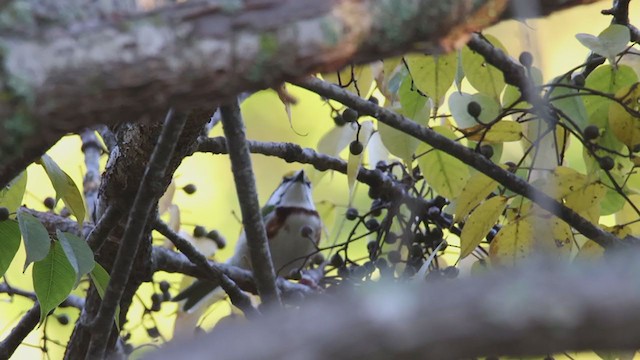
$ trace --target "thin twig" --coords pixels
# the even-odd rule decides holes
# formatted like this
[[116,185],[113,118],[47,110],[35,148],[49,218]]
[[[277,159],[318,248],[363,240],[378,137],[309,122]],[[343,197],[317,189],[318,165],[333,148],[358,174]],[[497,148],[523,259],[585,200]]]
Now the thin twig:
[[83,181],[83,188],[86,204],[90,217],[93,222],[97,222],[97,209],[98,193],[100,185],[100,168],[99,163],[102,152],[102,147],[93,129],[87,129],[80,134],[82,142],[82,149],[84,156],[86,171]]
[[[5,293],[10,296],[16,295],[30,299],[36,301],[37,299],[36,294],[33,292],[27,291],[13,287],[8,286],[8,284],[4,283],[0,283],[0,293]],[[58,307],[64,308],[65,307],[71,307],[79,309],[83,308],[85,302],[84,298],[79,297],[74,295],[69,295]]]
[[175,232],[165,223],[157,218],[154,224],[154,228],[160,233],[171,241],[179,251],[183,253],[186,257],[202,271],[207,274],[209,279],[218,283],[229,296],[233,304],[244,312],[247,317],[254,317],[259,315],[258,311],[252,306],[250,298],[245,294],[242,291],[235,282],[228,277],[215,263],[210,263],[205,256],[201,253],[188,241]]
[[280,304],[280,297],[276,285],[276,277],[268,243],[268,240],[260,209],[250,155],[245,132],[245,127],[240,112],[238,101],[236,99],[231,105],[220,106],[221,118],[224,132],[227,142],[238,197],[241,209],[243,223],[248,245],[250,261],[260,297],[266,305],[275,305]]
[[168,165],[187,118],[187,114],[170,110],[166,116],[163,128],[141,181],[138,192],[133,204],[114,264],[109,283],[99,310],[91,325],[91,340],[87,357],[95,359],[100,359],[104,357],[116,310],[120,302],[135,259],[137,251],[152,211],[162,190],[162,185],[159,180],[163,178]]

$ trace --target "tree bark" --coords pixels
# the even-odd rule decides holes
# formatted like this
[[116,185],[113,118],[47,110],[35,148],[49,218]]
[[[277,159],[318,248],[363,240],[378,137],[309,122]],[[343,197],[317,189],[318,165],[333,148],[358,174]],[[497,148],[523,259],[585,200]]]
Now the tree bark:
[[[39,22],[35,12],[42,9],[33,1],[24,17],[8,17],[13,20],[2,27],[0,66],[0,147],[0,186],[3,186],[65,134],[99,123],[110,124],[125,119],[137,122],[150,113],[148,109],[166,109],[168,105],[180,109],[210,105],[211,101],[229,99],[243,91],[261,89],[317,72],[337,70],[349,62],[363,63],[409,51],[436,53],[447,51],[464,44],[472,31],[479,30],[513,14],[506,10],[510,2],[505,0],[452,1],[418,0],[395,2],[380,0],[339,0],[327,1],[305,0],[250,0],[234,8],[210,2],[187,2],[142,15],[92,16],[89,21],[79,16],[78,22],[49,19],[46,25]],[[542,1],[540,8],[541,15],[594,0]],[[23,4],[21,0],[15,0],[1,11],[7,15]]]

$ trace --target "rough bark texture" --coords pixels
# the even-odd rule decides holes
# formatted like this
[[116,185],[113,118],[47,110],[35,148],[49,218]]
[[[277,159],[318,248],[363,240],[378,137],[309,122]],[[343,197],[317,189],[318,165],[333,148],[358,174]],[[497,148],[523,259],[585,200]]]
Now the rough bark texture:
[[[471,31],[478,30],[513,14],[503,12],[510,2],[503,0],[450,1],[420,0],[393,2],[378,0],[339,0],[327,1],[305,0],[251,0],[232,6],[206,2],[182,3],[153,13],[133,16],[94,14],[85,17],[77,15],[78,23],[63,16],[64,11],[52,11],[46,22],[36,15],[50,11],[35,2],[14,0],[0,14],[7,22],[0,29],[4,35],[0,39],[0,130],[0,186],[5,184],[67,132],[75,132],[92,124],[139,120],[152,109],[164,109],[169,105],[178,108],[209,105],[212,100],[228,99],[242,91],[267,87],[315,72],[335,70],[350,62],[362,63],[412,50],[434,53],[450,50],[465,43]],[[540,11],[546,13],[595,0],[543,1]],[[62,4],[55,9],[66,9]]]
[[636,253],[631,256],[613,257],[607,264],[573,265],[544,262],[533,262],[519,269],[512,269],[456,280],[398,285],[379,283],[370,288],[339,295],[329,301],[308,302],[298,311],[273,313],[258,321],[224,328],[189,342],[174,343],[147,356],[153,359],[174,359],[184,355],[188,348],[189,359],[209,359],[213,353],[217,359],[371,359],[466,359],[487,356],[509,355],[517,357],[552,354],[560,351],[636,349],[640,347],[640,288],[637,284],[640,271],[640,259]]

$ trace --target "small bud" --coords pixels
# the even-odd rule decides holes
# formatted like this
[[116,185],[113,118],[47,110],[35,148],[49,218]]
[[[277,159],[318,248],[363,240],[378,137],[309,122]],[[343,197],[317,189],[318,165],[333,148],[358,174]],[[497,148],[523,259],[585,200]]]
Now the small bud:
[[57,321],[62,325],[68,325],[70,320],[68,315],[64,314],[61,314],[56,316]]

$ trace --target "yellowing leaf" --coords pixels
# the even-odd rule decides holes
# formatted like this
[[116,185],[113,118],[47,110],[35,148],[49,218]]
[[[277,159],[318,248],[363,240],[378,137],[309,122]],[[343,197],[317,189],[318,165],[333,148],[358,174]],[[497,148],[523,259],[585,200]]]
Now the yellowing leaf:
[[605,249],[598,244],[591,240],[587,240],[578,252],[578,253],[574,259],[575,262],[588,261],[598,260],[603,257]]
[[6,207],[10,213],[16,213],[18,208],[21,206],[23,197],[26,189],[27,179],[27,173],[28,172],[24,171],[15,178],[4,188],[0,190],[0,207]]
[[[612,101],[609,107],[609,125],[614,136],[631,149],[640,144],[640,120],[631,114],[621,105]],[[619,99],[635,112],[640,111],[640,105],[638,102],[640,99],[640,82],[629,87],[625,87],[621,89],[616,93],[615,97]]]
[[460,238],[461,249],[460,258],[464,258],[473,252],[473,251],[496,223],[506,206],[507,202],[507,198],[503,196],[497,196],[487,200],[476,208],[469,216],[462,231]]
[[326,154],[335,157],[352,141],[356,138],[357,126],[355,123],[349,123],[342,126],[338,126],[334,127],[321,138],[317,147],[318,152]]
[[490,245],[489,253],[492,264],[496,266],[512,266],[524,259],[531,253],[533,233],[533,226],[527,218],[507,223],[495,236]]
[[600,205],[607,191],[606,187],[599,182],[594,182],[574,191],[565,197],[565,202],[566,206],[574,210],[587,219],[594,223],[597,223],[600,216]]
[[366,64],[367,65],[349,65],[337,72],[322,74],[323,79],[338,85],[353,93],[354,93],[366,98],[369,94],[374,79],[372,70],[370,65]]
[[494,124],[488,129],[483,125],[478,125],[470,128],[460,129],[463,134],[467,135],[467,139],[475,141],[481,141],[489,143],[499,143],[517,141],[523,138],[523,129],[521,124],[514,121],[503,120]]
[[45,154],[40,158],[40,163],[44,168],[56,192],[57,197],[62,198],[65,204],[76,218],[79,224],[83,223],[85,216],[85,206],[83,198],[77,186],[71,177],[67,173],[62,170],[52,158]]
[[448,54],[435,56],[429,56],[418,54],[412,54],[405,56],[405,60],[414,83],[419,90],[431,97],[438,106],[442,103],[445,93],[452,85],[455,78],[457,67],[457,55],[455,51]]
[[[467,166],[457,159],[442,151],[434,149],[427,144],[423,143],[418,147],[417,154],[424,154],[418,157],[418,162],[426,181],[436,192],[445,197],[451,199],[459,195],[469,176],[469,171]],[[433,127],[433,130],[448,138],[453,139],[456,137],[452,130],[443,126]]]
[[536,208],[532,216],[528,220],[536,231],[532,242],[532,246],[531,250],[549,257],[560,259],[568,259],[570,255],[573,242],[573,234],[568,224],[544,210]]
[[[625,203],[623,207],[620,211],[615,214],[615,223],[620,224],[629,224],[625,227],[629,230],[629,235],[640,236],[640,221],[638,221],[640,217],[629,203]],[[640,204],[640,194],[633,194],[629,196],[630,201],[635,204]]]
[[498,184],[496,181],[485,175],[483,173],[477,172],[468,179],[459,196],[456,200],[456,206],[454,214],[454,221],[457,222],[463,220],[471,210],[489,195],[493,191],[497,188]]
[[583,187],[587,180],[586,176],[571,168],[559,166],[554,169],[552,175],[544,183],[542,190],[547,194],[557,200],[559,200],[576,191]]

